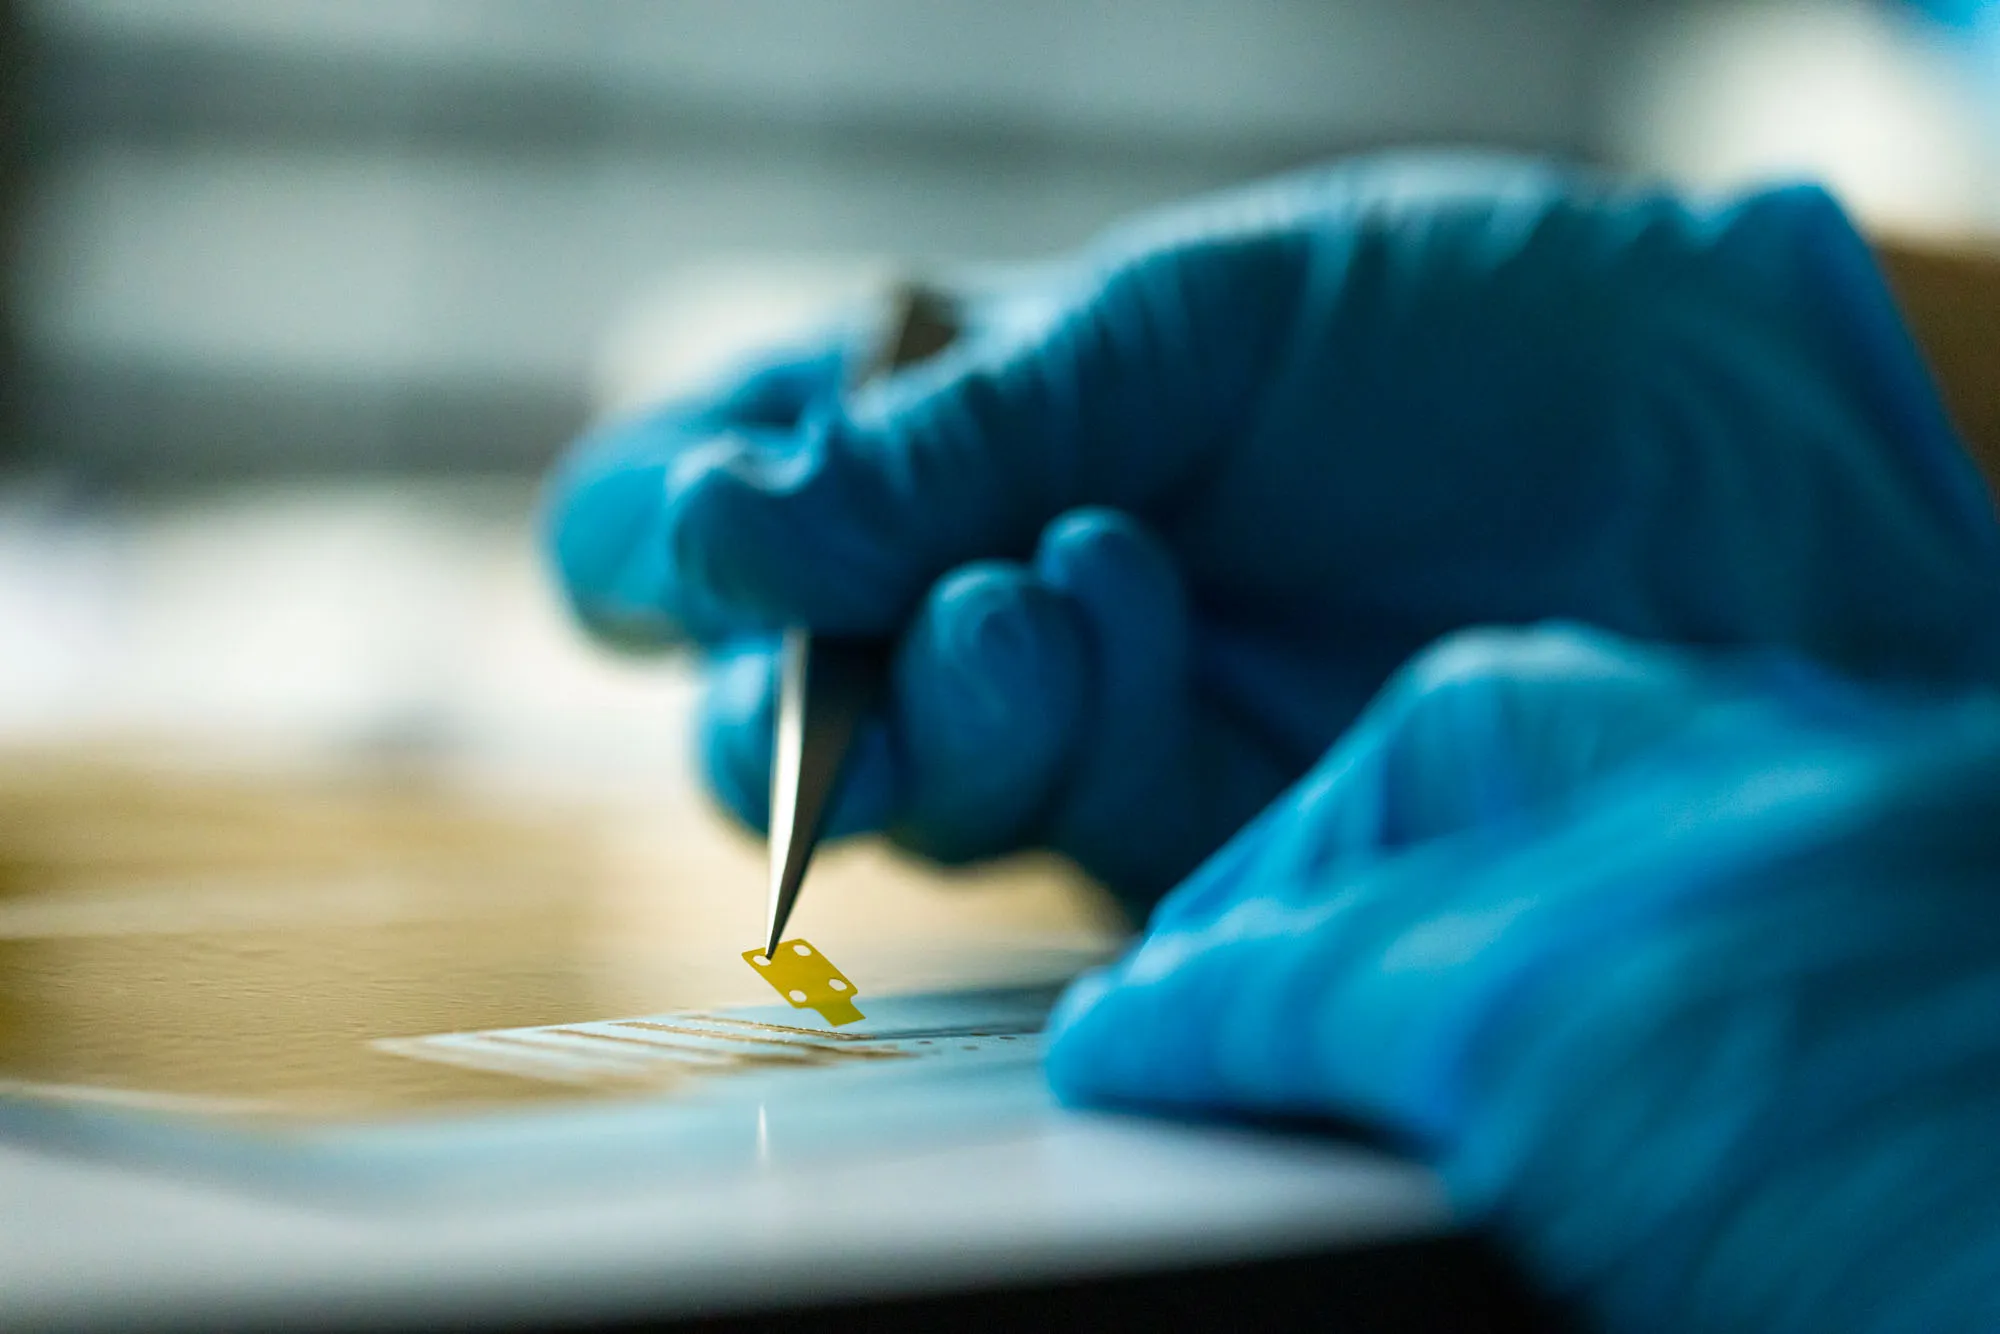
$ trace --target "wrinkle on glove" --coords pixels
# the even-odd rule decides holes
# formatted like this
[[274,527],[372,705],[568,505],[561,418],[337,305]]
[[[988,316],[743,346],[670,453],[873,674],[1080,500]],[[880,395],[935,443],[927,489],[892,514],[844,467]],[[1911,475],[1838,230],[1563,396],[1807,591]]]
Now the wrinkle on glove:
[[[1137,908],[1147,906],[1316,761],[1399,664],[1436,637],[1471,625],[1569,618],[1669,643],[1783,646],[1862,675],[1954,680],[2000,677],[2000,530],[1864,243],[1827,194],[1806,186],[1700,201],[1499,157],[1371,159],[1272,181],[1120,228],[1071,263],[970,295],[961,344],[849,397],[840,388],[852,353],[832,344],[776,360],[714,396],[609,427],[581,445],[549,488],[547,541],[583,622],[624,644],[691,639],[723,659],[765,654],[779,625],[899,637],[902,655],[871,791],[849,798],[850,827],[886,827],[907,845],[953,859],[1040,843],[1069,853]],[[732,698],[710,709],[703,754],[716,790],[748,822],[760,819],[770,709]],[[933,707],[957,694],[998,703],[999,713]],[[1044,719],[1069,720],[1074,742],[1052,743]],[[960,615],[1010,633],[959,634]],[[1171,665],[1124,689],[1145,661]]]
[[1231,1112],[1335,1114],[1371,1120],[1436,1165],[1461,1210],[1493,1227],[1540,1281],[1612,1331],[1930,1334],[2000,1328],[2000,696],[1892,698],[1777,659],[1713,664],[1573,630],[1458,638],[1413,664],[1312,774],[1162,904],[1144,943],[1122,963],[1077,985],[1058,1012],[1047,1062],[1065,1099]]

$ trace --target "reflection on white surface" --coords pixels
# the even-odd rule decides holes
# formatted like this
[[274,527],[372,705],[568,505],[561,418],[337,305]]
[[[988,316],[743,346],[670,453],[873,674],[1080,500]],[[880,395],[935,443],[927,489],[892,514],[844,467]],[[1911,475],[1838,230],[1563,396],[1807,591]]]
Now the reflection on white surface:
[[[669,1313],[1105,1271],[1136,1263],[1199,1262],[1436,1233],[1448,1223],[1436,1185],[1424,1171],[1342,1145],[1064,1113],[1049,1102],[1029,1039],[1001,1044],[1002,1030],[1031,1027],[1048,1003],[1047,991],[884,999],[857,1046],[938,1041],[977,1030],[988,1038],[921,1059],[844,1063],[699,1081],[687,1096],[452,1119],[369,1124],[281,1139],[164,1139],[182,1172],[205,1160],[227,1181],[253,1165],[254,1192],[1,1150],[0,1273],[0,1325],[59,1318],[109,1320],[141,1309],[156,1318],[300,1310],[335,1294],[355,1317],[612,1316],[630,1308]],[[751,1022],[791,1017],[785,1007],[729,1012]]]
[[[1028,1134],[761,1176],[751,1183],[530,1208],[488,1206],[442,1221],[431,1214],[359,1214],[293,1207],[196,1183],[49,1158],[0,1145],[0,1277],[0,1323],[16,1327],[201,1317],[272,1321],[335,1304],[357,1320],[607,1318],[638,1310],[662,1314],[951,1287],[998,1279],[1087,1274],[1138,1264],[1197,1263],[1433,1233],[1446,1222],[1442,1201],[1427,1174],[1335,1146],[1062,1115]],[[828,1201],[839,1202],[839,1227],[828,1226]]]

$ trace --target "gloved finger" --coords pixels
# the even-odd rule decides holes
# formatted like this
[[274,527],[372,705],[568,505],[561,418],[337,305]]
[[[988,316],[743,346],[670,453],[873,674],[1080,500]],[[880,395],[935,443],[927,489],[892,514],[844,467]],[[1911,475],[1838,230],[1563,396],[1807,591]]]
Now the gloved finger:
[[[697,712],[695,731],[698,765],[716,799],[728,813],[759,834],[768,829],[772,756],[780,651],[774,638],[735,641],[704,664],[704,689]],[[835,838],[882,828],[889,817],[898,785],[895,763],[886,726],[879,717],[866,721],[854,740],[827,821],[824,837]]]
[[1075,510],[1057,519],[1044,532],[1033,562],[1037,573],[1076,602],[1087,626],[1094,672],[1087,722],[1049,832],[1051,843],[1093,868],[1141,917],[1156,899],[1278,792],[1290,776],[1281,759],[1254,736],[1203,709],[1193,676],[1194,632],[1188,596],[1172,553],[1141,522],[1120,511],[1098,507]]
[[1022,565],[987,560],[956,569],[931,590],[899,648],[894,671],[893,734],[902,794],[891,829],[899,842],[942,861],[960,861],[1010,850],[1028,841],[1063,773],[1082,729],[1093,670],[1080,609]]
[[807,413],[787,450],[773,454],[746,438],[704,453],[667,479],[664,557],[675,603],[720,606],[766,627],[798,622],[836,633],[885,633],[902,624],[937,577],[971,559],[1025,557],[1049,520],[1084,503],[1102,503],[1141,514],[1192,483],[1248,393],[1281,328],[1235,287],[1260,294],[1290,277],[1267,263],[1240,274],[1227,262],[1190,263],[1178,254],[1132,264],[1079,289],[1057,314],[1028,331],[972,339],[853,396],[846,406]]
[[690,460],[720,449],[779,451],[811,403],[829,400],[839,392],[843,354],[832,342],[756,367],[706,399],[671,404],[638,418],[610,425],[579,442],[551,478],[543,501],[544,540],[563,590],[578,617],[601,638],[632,647],[656,647],[686,636],[712,641],[731,629],[727,610],[699,596],[694,586],[672,577],[665,508],[676,470],[702,466]]
[[[829,823],[829,835],[891,827],[899,842],[941,860],[958,861],[1019,847],[1046,805],[1074,746],[1092,673],[1078,608],[1021,565],[981,561],[955,570],[932,589],[897,649],[885,712],[856,745]],[[775,644],[767,639],[752,647],[735,647],[711,664],[701,715],[702,765],[722,804],[754,828],[767,822],[777,672]]]
[[1350,1036],[1328,1032],[1333,1000],[1354,966],[1355,933],[1342,930],[1349,901],[1295,907],[1286,901],[1305,897],[1275,882],[1261,881],[1269,895],[1245,898],[1219,919],[1185,931],[1157,927],[1126,960],[1083,977],[1066,993],[1050,1021],[1045,1066],[1053,1090],[1062,1101],[1079,1104],[1145,1104],[1189,1111],[1279,1114],[1361,1113],[1361,1107],[1327,1096],[1328,1044]]
[[[1031,568],[1004,562],[975,562],[951,573],[931,590],[897,650],[890,707],[894,761],[892,830],[900,843],[944,861],[964,860],[1046,840],[1074,854],[1115,856],[1115,882],[1167,881],[1226,835],[1211,827],[1229,819],[1205,790],[1220,774],[1189,746],[1188,625],[1185,602],[1170,556],[1130,518],[1109,511],[1078,511],[1050,525]],[[760,820],[769,770],[772,669],[763,653],[750,666],[739,652],[716,670],[704,727],[711,777],[727,806]],[[1273,792],[1283,781],[1273,772],[1263,786]]]

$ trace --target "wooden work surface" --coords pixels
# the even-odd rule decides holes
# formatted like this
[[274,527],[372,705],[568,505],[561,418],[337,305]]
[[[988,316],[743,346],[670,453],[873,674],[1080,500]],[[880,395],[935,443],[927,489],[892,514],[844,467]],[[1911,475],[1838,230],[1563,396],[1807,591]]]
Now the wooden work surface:
[[[579,1095],[555,1086],[398,1059],[367,1047],[368,1040],[453,1030],[564,1022],[773,998],[739,956],[762,924],[763,848],[693,800],[657,812],[470,794],[438,778],[389,765],[312,773],[196,764],[190,757],[94,750],[0,751],[0,1079],[45,1095],[271,1114],[362,1115],[402,1107]],[[952,878],[866,843],[826,853],[796,921],[868,993],[1003,980],[1115,942],[1116,922],[1095,890],[1053,860],[1031,859]]]

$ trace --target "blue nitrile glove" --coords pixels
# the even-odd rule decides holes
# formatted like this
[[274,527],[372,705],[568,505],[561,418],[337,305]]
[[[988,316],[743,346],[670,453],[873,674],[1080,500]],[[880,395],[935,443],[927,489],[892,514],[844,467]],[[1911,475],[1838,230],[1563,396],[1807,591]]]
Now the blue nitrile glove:
[[1316,769],[1164,901],[1136,952],[1072,988],[1053,1020],[1048,1072],[1064,1098],[1206,1111],[1337,1115],[1374,1124],[1434,1163],[1468,1219],[1489,1223],[1541,1282],[1613,1331],[1932,1334],[2000,1328],[2000,695],[1898,701],[1779,659],[1715,665],[1585,632],[1475,631],[1445,642],[1401,674]]
[[572,600],[586,622],[627,642],[693,636],[714,658],[703,740],[708,773],[726,803],[755,825],[765,813],[775,626],[902,636],[887,724],[865,739],[835,823],[889,829],[906,844],[951,860],[1039,842],[1066,851],[1136,905],[1153,900],[1315,761],[1395,666],[1439,634],[1470,624],[1568,616],[1652,639],[1796,646],[1861,673],[1986,674],[2000,661],[2000,547],[1982,484],[1957,445],[1862,241],[1824,193],[1796,187],[1709,207],[1504,159],[1371,161],[1287,178],[1124,229],[1072,264],[975,300],[962,346],[841,403],[843,354],[833,345],[773,363],[707,401],[678,405],[587,440],[551,487],[550,542]]
[[1956,27],[1966,27],[1974,25],[1993,8],[1992,0],[1908,0],[1908,6],[1927,16]]

